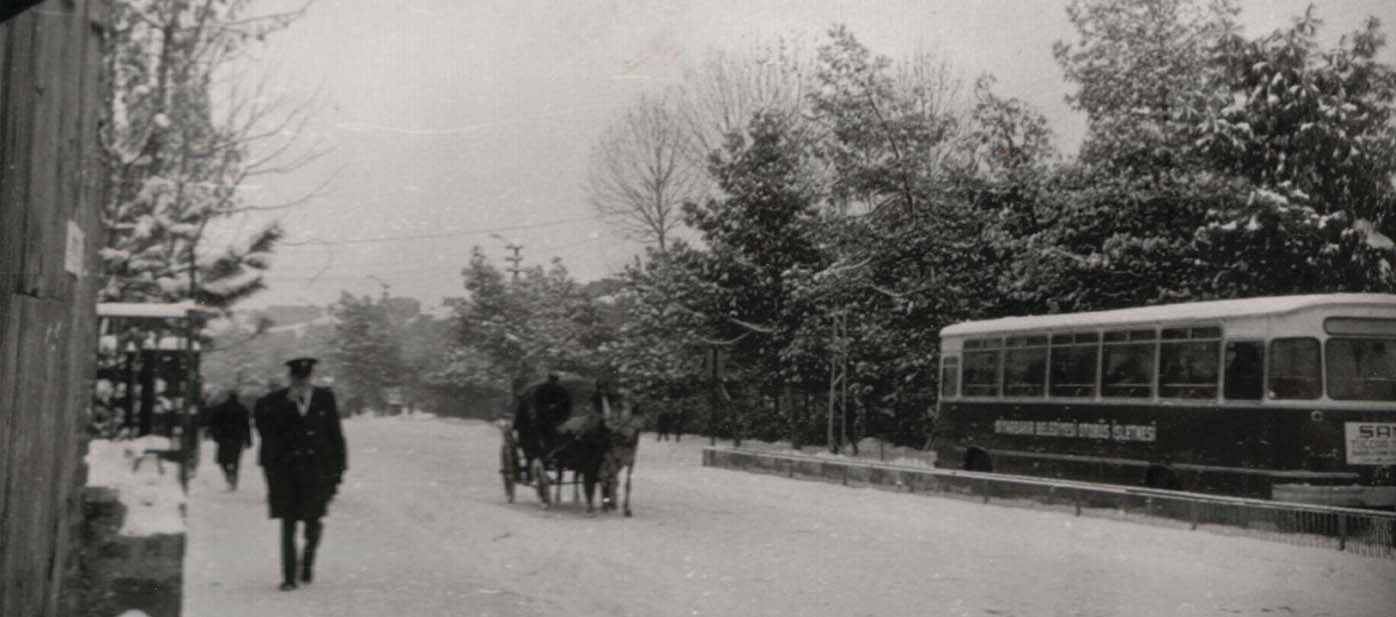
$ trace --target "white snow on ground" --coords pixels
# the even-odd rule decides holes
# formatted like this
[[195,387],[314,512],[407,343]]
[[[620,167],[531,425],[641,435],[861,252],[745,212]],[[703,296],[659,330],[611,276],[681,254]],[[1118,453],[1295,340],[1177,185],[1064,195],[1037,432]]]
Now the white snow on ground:
[[1005,616],[1310,615],[1390,617],[1396,602],[1396,562],[1245,538],[1064,514],[703,468],[699,463],[703,440],[691,437],[678,444],[643,439],[635,476],[632,520],[609,514],[589,518],[570,503],[550,512],[539,509],[536,495],[521,490],[516,504],[505,503],[498,471],[499,433],[483,422],[378,418],[348,421],[351,470],[328,518],[316,582],[307,589],[278,593],[277,524],[266,518],[264,481],[247,453],[241,491],[228,493],[208,459],[192,487],[184,614],[190,617],[556,615],[711,616],[878,616],[989,615]]
[[95,439],[90,442],[86,462],[88,466],[87,485],[107,487],[116,490],[118,498],[127,509],[119,534],[134,537],[147,536],[160,533],[182,533],[186,530],[183,510],[186,498],[178,481],[178,465],[160,463],[153,455],[143,456],[147,449],[167,449],[172,446],[168,437],[148,436],[136,439],[119,441]]
[[909,467],[934,468],[935,456],[934,452],[924,451],[882,443],[877,438],[865,438],[859,442],[857,455],[850,446],[845,446],[840,454],[836,454],[823,447],[805,447],[799,450],[792,448],[790,442],[765,442],[757,440],[743,440],[740,449],[786,455],[809,456],[832,460],[854,460],[866,462],[877,462]]

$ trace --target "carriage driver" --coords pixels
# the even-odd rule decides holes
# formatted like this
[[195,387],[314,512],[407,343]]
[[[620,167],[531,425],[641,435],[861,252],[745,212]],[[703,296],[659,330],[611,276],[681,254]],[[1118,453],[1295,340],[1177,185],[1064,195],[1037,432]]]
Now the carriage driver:
[[552,454],[557,445],[557,428],[572,416],[572,405],[571,396],[567,389],[561,385],[559,375],[554,372],[550,372],[545,383],[540,385],[534,392],[534,407],[536,411],[539,425],[536,431],[539,442],[541,455],[546,457]]

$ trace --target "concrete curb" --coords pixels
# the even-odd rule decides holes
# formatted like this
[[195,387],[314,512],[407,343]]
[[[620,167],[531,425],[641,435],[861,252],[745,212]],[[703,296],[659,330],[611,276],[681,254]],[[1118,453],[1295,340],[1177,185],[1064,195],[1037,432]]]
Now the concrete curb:
[[822,481],[850,486],[864,486],[916,493],[978,494],[982,490],[989,490],[985,474],[925,468],[862,460],[842,460],[817,457],[763,452],[710,446],[703,449],[702,466]]

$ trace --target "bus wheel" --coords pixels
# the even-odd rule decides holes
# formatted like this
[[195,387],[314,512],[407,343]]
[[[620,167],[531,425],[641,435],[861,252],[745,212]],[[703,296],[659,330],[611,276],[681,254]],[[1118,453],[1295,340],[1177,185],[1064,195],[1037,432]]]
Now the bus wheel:
[[968,471],[987,472],[993,472],[993,467],[991,457],[987,451],[981,448],[975,447],[971,447],[966,450],[963,463],[963,469]]
[[1170,467],[1164,465],[1154,464],[1147,469],[1144,478],[1144,485],[1149,488],[1172,490],[1181,490],[1181,485],[1178,474]]

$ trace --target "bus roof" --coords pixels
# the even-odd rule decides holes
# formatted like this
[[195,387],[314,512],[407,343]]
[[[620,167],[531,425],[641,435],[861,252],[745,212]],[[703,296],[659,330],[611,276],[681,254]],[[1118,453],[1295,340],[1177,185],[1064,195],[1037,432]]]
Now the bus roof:
[[191,302],[173,303],[98,303],[97,308],[98,317],[158,318],[185,318],[189,316],[190,311],[201,310],[198,306]]
[[941,337],[949,337],[996,333],[1124,326],[1133,324],[1160,323],[1278,315],[1314,307],[1348,305],[1383,306],[1396,307],[1396,294],[1354,294],[1299,295],[1181,303],[1102,311],[1015,317],[959,323],[941,329]]

